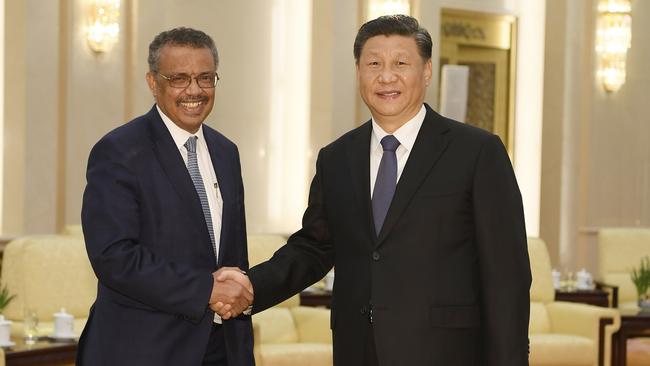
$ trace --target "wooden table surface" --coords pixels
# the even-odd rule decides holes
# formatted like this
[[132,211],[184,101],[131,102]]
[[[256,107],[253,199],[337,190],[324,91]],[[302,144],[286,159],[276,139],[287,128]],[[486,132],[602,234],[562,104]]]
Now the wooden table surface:
[[16,346],[4,347],[6,366],[55,366],[74,365],[77,349],[77,344],[76,340],[66,341],[56,341],[50,338],[44,337],[34,344],[30,345],[25,343],[22,337],[12,338],[12,341],[16,343]]

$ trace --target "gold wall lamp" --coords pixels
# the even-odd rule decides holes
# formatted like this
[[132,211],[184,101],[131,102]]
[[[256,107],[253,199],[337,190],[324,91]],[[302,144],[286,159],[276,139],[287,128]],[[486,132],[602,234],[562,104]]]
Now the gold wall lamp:
[[119,38],[119,28],[120,0],[90,0],[87,9],[87,38],[88,44],[92,51],[99,53],[103,53],[109,51],[117,42]]
[[600,0],[598,4],[598,12],[596,36],[596,49],[598,60],[597,76],[602,83],[605,90],[609,93],[615,92],[619,90],[625,82],[626,76],[626,58],[628,49],[631,47],[631,0]]

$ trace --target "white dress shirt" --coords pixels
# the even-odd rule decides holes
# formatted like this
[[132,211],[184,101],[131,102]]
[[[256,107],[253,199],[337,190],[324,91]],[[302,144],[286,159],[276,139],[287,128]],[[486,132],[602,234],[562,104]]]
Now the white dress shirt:
[[186,165],[188,161],[188,152],[184,145],[190,136],[198,136],[196,149],[197,157],[197,162],[207,196],[210,209],[211,218],[217,251],[215,261],[218,256],[223,203],[217,179],[206,142],[203,134],[202,125],[200,126],[198,131],[193,135],[179,127],[157,107],[160,115],[167,128],[170,132],[175,143]]
[[[397,163],[397,183],[400,178],[421,127],[426,114],[426,109],[423,104],[420,111],[411,119],[394,132],[393,135],[400,143],[396,151]],[[370,193],[372,199],[376,178],[383,153],[383,148],[380,142],[382,138],[388,135],[376,122],[373,117],[372,122],[373,132],[371,136],[370,147]]]
[[[179,127],[157,107],[157,109],[165,125],[169,131],[187,167],[188,159],[188,151],[184,145],[191,136],[197,136],[196,150],[198,167],[201,175],[208,200],[216,249],[215,258],[215,262],[219,254],[219,248],[222,217],[223,202],[217,179],[203,132],[201,124],[198,131],[193,135]],[[214,321],[221,324],[221,318],[215,313]]]

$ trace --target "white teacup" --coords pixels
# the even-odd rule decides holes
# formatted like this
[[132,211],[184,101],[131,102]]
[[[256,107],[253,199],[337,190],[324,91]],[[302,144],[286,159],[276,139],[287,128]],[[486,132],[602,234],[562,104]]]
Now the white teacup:
[[592,275],[584,269],[583,269],[577,273],[577,285],[578,289],[585,290],[592,289],[593,287],[593,282]]
[[552,281],[554,289],[558,290],[559,289],[561,288],[561,274],[558,270],[554,269],[552,271]]
[[71,338],[75,336],[74,331],[74,317],[68,313],[62,308],[59,312],[54,314],[54,337],[63,338]]

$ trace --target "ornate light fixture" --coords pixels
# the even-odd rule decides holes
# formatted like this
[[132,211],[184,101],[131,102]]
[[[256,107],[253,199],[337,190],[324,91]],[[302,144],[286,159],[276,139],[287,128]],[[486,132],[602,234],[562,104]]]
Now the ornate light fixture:
[[371,20],[383,15],[401,14],[410,15],[411,9],[410,0],[368,0],[367,4],[366,21]]
[[626,60],[627,52],[631,45],[631,4],[630,0],[600,0],[598,4],[598,12],[596,38],[596,50],[598,57],[598,65],[597,74],[607,92],[615,92],[625,83],[626,73]]
[[112,48],[119,38],[119,28],[120,0],[91,0],[88,9],[88,19],[87,40],[90,47],[94,52],[101,53],[106,52]]

